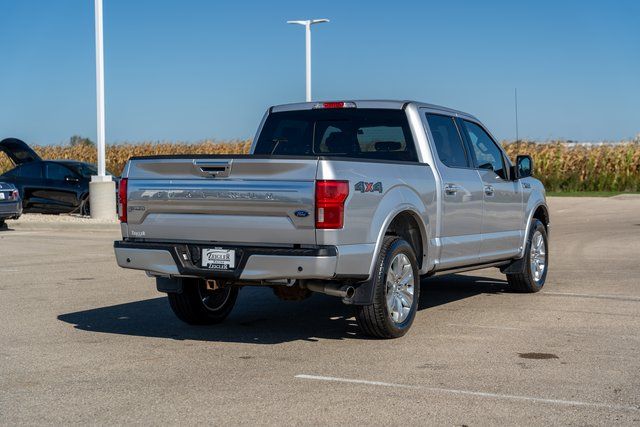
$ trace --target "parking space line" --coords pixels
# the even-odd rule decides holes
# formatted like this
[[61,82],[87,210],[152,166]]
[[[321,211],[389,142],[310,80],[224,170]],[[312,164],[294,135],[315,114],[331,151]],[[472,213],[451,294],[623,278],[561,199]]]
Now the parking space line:
[[493,326],[481,325],[465,324],[449,323],[448,326],[461,327],[469,327],[476,328],[489,329],[506,330],[510,330],[519,331],[523,329],[513,327]]
[[627,301],[640,301],[640,297],[620,295],[604,294],[588,294],[574,293],[562,292],[546,291],[541,294],[544,295],[556,296],[573,297],[584,298],[607,299]]
[[332,382],[336,382],[376,386],[421,390],[449,394],[462,395],[486,398],[542,403],[555,405],[588,407],[612,410],[619,410],[640,412],[640,406],[632,406],[593,402],[573,401],[569,400],[553,399],[514,395],[485,392],[457,389],[452,389],[411,385],[364,380],[300,374],[294,377],[300,379]]

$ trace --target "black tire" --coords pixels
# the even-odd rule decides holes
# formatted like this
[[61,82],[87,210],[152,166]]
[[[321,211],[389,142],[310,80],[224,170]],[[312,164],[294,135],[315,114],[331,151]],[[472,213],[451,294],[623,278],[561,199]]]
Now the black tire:
[[[356,320],[362,331],[367,335],[379,338],[397,338],[405,335],[413,323],[419,302],[420,290],[420,279],[417,261],[413,250],[409,243],[397,236],[385,236],[376,264],[375,274],[371,284],[374,288],[373,304],[356,307]],[[387,303],[387,275],[393,261],[400,254],[404,254],[410,263],[413,277],[413,299],[406,318],[399,322],[394,320]]]
[[4,219],[0,219],[0,230],[3,229],[8,228]]
[[91,215],[90,210],[90,205],[89,196],[86,196],[81,202],[79,210],[81,215],[84,216],[89,216]]
[[207,289],[204,281],[199,279],[183,279],[183,289],[181,293],[168,293],[168,298],[171,309],[178,318],[187,324],[196,325],[209,325],[222,322],[231,312],[237,299],[238,293],[238,288],[233,286],[226,287],[213,291]]
[[[546,229],[544,225],[541,221],[534,219],[528,236],[525,255],[523,260],[524,264],[524,270],[520,273],[507,274],[507,280],[511,289],[517,292],[530,293],[534,293],[541,290],[545,283],[548,270],[549,260],[549,255],[547,235]],[[536,249],[532,253],[533,239],[538,233],[541,235],[544,245],[544,267],[541,273],[537,273],[532,268],[532,256],[535,261]],[[539,276],[536,279],[536,274]]]

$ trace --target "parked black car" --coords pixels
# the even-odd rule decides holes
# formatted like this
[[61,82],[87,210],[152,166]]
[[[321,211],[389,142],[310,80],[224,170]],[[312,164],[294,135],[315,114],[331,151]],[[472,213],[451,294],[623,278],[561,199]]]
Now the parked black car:
[[0,182],[0,229],[6,228],[5,220],[10,219],[18,219],[22,212],[22,205],[19,194],[15,186],[10,183]]
[[66,160],[53,161],[49,160],[43,160],[23,141],[13,138],[8,138],[0,141],[0,151],[4,152],[12,161],[16,167],[0,176],[0,181],[14,184],[18,190],[22,199],[24,213],[67,213],[76,212],[88,216],[90,212],[89,199],[89,184],[92,175],[96,175],[97,171],[94,165],[78,161]]

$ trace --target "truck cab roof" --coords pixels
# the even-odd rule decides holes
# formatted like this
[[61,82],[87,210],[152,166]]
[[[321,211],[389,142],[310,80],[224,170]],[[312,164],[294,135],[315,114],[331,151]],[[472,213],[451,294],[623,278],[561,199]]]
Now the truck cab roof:
[[271,112],[279,112],[301,110],[307,110],[312,109],[327,103],[345,102],[354,104],[356,108],[383,109],[403,109],[412,104],[419,108],[427,108],[449,114],[467,117],[477,120],[474,116],[465,112],[442,106],[433,104],[410,100],[344,100],[336,101],[320,100],[311,102],[295,103],[284,104],[272,106],[269,110]]

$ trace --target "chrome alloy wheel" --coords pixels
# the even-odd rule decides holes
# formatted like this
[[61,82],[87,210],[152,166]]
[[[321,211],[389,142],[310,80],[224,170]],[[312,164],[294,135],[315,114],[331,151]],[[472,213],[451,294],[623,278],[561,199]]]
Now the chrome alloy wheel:
[[546,245],[542,234],[540,231],[536,231],[532,238],[530,252],[530,268],[533,278],[536,283],[540,282],[544,275],[546,264]]
[[408,257],[404,253],[400,253],[395,256],[390,265],[386,279],[386,301],[389,314],[395,323],[401,323],[408,317],[412,307],[414,298],[414,278],[412,265]]

